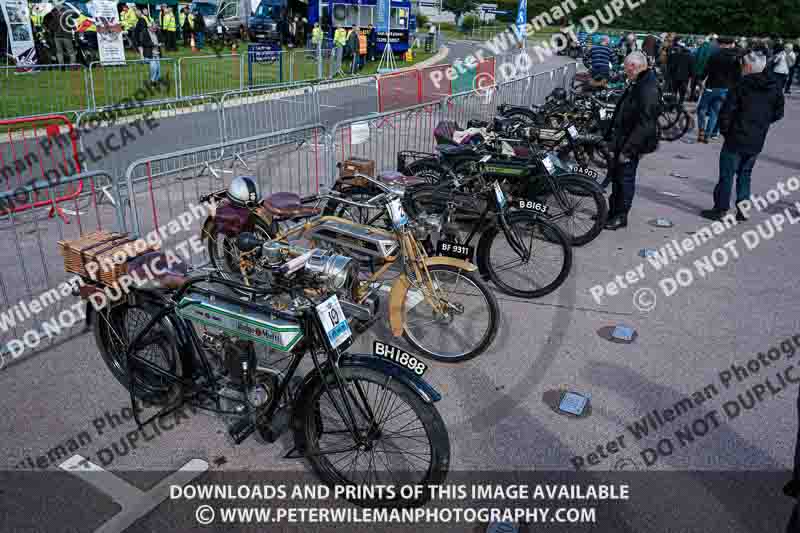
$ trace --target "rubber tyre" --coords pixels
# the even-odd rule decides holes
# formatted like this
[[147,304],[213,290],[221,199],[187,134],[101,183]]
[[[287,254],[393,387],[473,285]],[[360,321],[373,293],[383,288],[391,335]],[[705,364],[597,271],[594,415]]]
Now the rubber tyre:
[[[431,460],[422,485],[443,485],[449,471],[450,455],[450,442],[448,433],[442,417],[434,405],[426,402],[413,390],[403,383],[377,371],[367,368],[343,366],[339,371],[345,381],[356,379],[366,381],[387,387],[408,405],[422,424],[430,446]],[[319,398],[326,393],[322,379],[318,379],[315,386],[304,398],[304,402],[298,409],[295,443],[298,449],[304,450],[314,472],[327,486],[358,484],[357,480],[350,480],[341,475],[326,455],[319,455],[319,431],[323,424],[319,411]],[[366,507],[418,507],[428,502],[429,491],[425,490],[421,497],[415,500],[382,500],[348,499],[353,504]],[[336,386],[335,378],[331,372],[325,376],[330,387]],[[335,398],[341,401],[341,397],[335,388],[330,388]]]
[[511,286],[502,281],[492,266],[491,257],[491,249],[493,241],[503,230],[497,224],[493,225],[483,233],[479,242],[477,253],[489,278],[502,292],[519,298],[536,298],[544,296],[556,290],[567,278],[571,270],[573,254],[568,236],[557,226],[532,213],[521,211],[507,213],[506,218],[512,230],[515,224],[523,222],[530,222],[541,226],[550,241],[561,245],[564,255],[564,261],[558,275],[552,282],[536,290],[528,291],[518,289]]
[[[602,189],[595,181],[580,175],[567,175],[556,178],[562,189],[566,190],[572,195],[587,199],[596,206],[596,218],[591,228],[585,233],[578,235],[573,234],[569,229],[562,226],[558,220],[554,221],[551,214],[550,222],[556,224],[569,237],[571,246],[582,246],[592,241],[602,232],[608,216],[608,205]],[[545,194],[545,200],[552,209],[564,209],[555,199],[552,190]]]
[[[125,349],[133,339],[133,335],[146,325],[147,321],[160,310],[156,305],[144,303],[133,307],[124,303],[110,308],[107,307],[98,312],[93,312],[92,320],[93,334],[101,356],[112,375],[129,392],[131,388],[131,381],[125,360]],[[182,373],[181,359],[174,333],[165,318],[145,336],[145,348],[155,347],[163,358],[159,366],[181,377]],[[151,375],[139,374],[134,370],[134,379],[136,379],[136,398],[152,405],[166,405],[172,403],[180,393],[180,387],[175,384],[165,387],[154,384],[149,378],[159,379]],[[136,316],[141,319],[132,330],[123,330],[131,316]],[[117,335],[124,336],[121,343],[117,339]]]
[[[241,282],[242,278],[241,274],[231,272],[232,264],[226,264],[222,257],[218,256],[220,251],[216,243],[220,238],[224,240],[222,245],[224,248],[226,240],[235,238],[219,234],[213,235],[203,236],[206,241],[206,246],[210,261],[210,265],[221,274],[224,278],[235,281]],[[257,233],[261,233],[271,238],[275,236],[277,232],[277,228],[273,225],[269,225],[263,220],[257,217],[252,217],[254,227],[245,229],[242,231],[253,231]],[[235,292],[242,294],[249,294],[238,289],[230,288]]]
[[480,277],[478,271],[469,272],[447,265],[434,265],[428,267],[428,271],[433,275],[436,271],[457,272],[476,286],[484,297],[489,309],[489,325],[486,332],[480,342],[473,348],[467,352],[456,356],[442,356],[431,351],[418,343],[412,334],[408,334],[408,326],[404,327],[403,336],[405,340],[419,352],[436,361],[448,363],[456,363],[469,360],[481,354],[490,346],[497,334],[499,325],[499,307],[495,296],[488,286]]

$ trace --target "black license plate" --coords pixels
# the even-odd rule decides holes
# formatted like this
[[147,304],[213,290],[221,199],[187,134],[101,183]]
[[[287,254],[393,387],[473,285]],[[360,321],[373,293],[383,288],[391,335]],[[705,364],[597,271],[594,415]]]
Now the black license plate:
[[596,180],[599,176],[598,172],[593,169],[585,167],[579,166],[573,166],[572,170],[575,173],[581,174],[585,176],[589,177]]
[[543,214],[548,214],[549,206],[541,202],[533,200],[528,200],[520,199],[515,202],[516,207],[522,210],[527,210],[532,211]]
[[437,255],[446,256],[469,261],[473,256],[473,251],[472,247],[468,245],[455,243],[453,242],[440,240],[437,244]]
[[397,347],[375,340],[373,343],[373,356],[389,360],[409,370],[417,376],[423,376],[429,367],[417,357],[412,355]]

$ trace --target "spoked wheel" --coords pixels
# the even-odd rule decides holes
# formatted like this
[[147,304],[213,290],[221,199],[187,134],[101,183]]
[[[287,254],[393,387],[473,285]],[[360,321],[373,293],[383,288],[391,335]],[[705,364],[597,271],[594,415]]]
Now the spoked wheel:
[[439,162],[423,160],[412,163],[406,167],[406,175],[413,176],[423,179],[429,183],[434,184],[438,183],[448,177],[448,172]]
[[607,202],[599,185],[588,178],[582,176],[572,175],[557,178],[560,191],[548,191],[544,199],[549,208],[548,212],[549,220],[560,228],[568,237],[572,246],[580,246],[589,243],[600,234],[606,222],[608,209]]
[[683,137],[688,131],[691,125],[691,118],[685,110],[682,109],[678,117],[672,125],[665,127],[661,124],[659,124],[660,128],[659,134],[661,139],[667,141],[674,141]]
[[[299,419],[301,426],[296,436],[317,475],[328,485],[438,485],[444,482],[449,468],[450,444],[447,431],[440,414],[433,404],[427,403],[408,386],[390,376],[371,369],[345,366],[339,370],[342,380],[340,384],[332,373],[327,373],[328,394],[321,379],[308,396],[308,401],[301,408]],[[418,499],[383,498],[379,500],[368,498],[346,498],[353,504],[372,507],[417,507],[425,504],[429,498],[428,490],[424,490]],[[353,415],[360,437],[358,443],[345,420],[348,404]]]
[[[237,245],[237,236],[230,236],[220,233],[204,236],[207,241],[207,249],[211,266],[226,279],[241,282],[243,278],[240,261],[240,251]],[[251,230],[256,237],[265,241],[271,239],[277,230],[271,227],[261,219],[255,219],[255,225]],[[250,276],[257,276],[257,269],[244,269],[252,285],[253,280]],[[239,289],[230,288],[236,292],[243,292]]]
[[[414,348],[435,360],[445,362],[459,362],[478,356],[486,350],[498,332],[499,310],[495,296],[475,272],[470,272],[448,265],[432,265],[427,268],[437,290],[422,284],[415,284],[409,289],[404,302],[405,319],[404,337]],[[439,309],[432,307],[432,301],[438,301]]]
[[[96,342],[104,361],[113,375],[126,389],[130,391],[131,381],[126,359],[126,351],[135,337],[159,310],[152,305],[132,306],[122,304],[97,312],[93,317],[93,327]],[[142,340],[139,348],[133,354],[170,373],[180,375],[180,359],[174,339],[174,333],[169,330],[165,321],[153,327]],[[179,386],[132,359],[131,369],[134,377],[136,398],[154,405],[169,404],[179,393]]]
[[506,215],[508,234],[500,227],[494,226],[484,233],[479,244],[478,253],[491,280],[504,292],[513,296],[524,298],[537,298],[550,293],[559,287],[569,275],[572,262],[572,250],[567,236],[558,227],[543,220],[538,216],[530,212],[518,211]]

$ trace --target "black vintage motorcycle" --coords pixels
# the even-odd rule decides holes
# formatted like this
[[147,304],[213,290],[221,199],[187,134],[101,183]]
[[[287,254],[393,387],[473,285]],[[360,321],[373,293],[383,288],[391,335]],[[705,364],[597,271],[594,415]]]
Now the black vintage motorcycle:
[[[187,277],[185,272],[162,267],[166,257],[156,252],[129,261],[129,272],[138,272],[154,261],[163,276],[134,289],[127,299],[95,313],[86,305],[102,357],[117,380],[128,389],[134,408],[137,402],[160,408],[160,412],[143,422],[135,415],[140,426],[185,403],[223,415],[229,422],[229,434],[238,445],[256,431],[265,442],[275,442],[287,429],[293,432],[295,448],[286,457],[308,459],[315,473],[328,485],[413,484],[427,485],[444,483],[451,453],[447,430],[434,404],[441,397],[422,377],[427,367],[423,362],[399,350],[384,350],[371,356],[345,353],[354,338],[332,286],[354,275],[351,259],[318,250],[310,255],[290,246],[264,242],[248,232],[239,236],[239,249],[271,265],[271,282],[252,287],[212,275]],[[386,507],[422,506],[428,499],[427,490],[418,499],[348,499],[356,505]],[[310,356],[314,367],[304,377],[297,376],[299,363]]]

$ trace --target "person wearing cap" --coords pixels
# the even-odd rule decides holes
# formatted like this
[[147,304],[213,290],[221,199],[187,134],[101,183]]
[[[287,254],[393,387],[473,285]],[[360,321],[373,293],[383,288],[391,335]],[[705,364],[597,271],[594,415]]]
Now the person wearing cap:
[[174,13],[172,11],[167,5],[163,4],[161,6],[161,13],[160,24],[163,34],[165,42],[166,50],[171,51],[177,51],[176,36],[177,26]]
[[[714,220],[720,220],[729,208],[734,176],[736,176],[736,205],[750,200],[750,181],[753,168],[758,156],[763,149],[770,125],[784,117],[784,98],[779,80],[765,72],[767,61],[765,56],[759,52],[753,51],[743,56],[741,67],[742,78],[730,92],[719,115],[720,130],[725,140],[720,154],[719,167],[719,181],[714,190],[714,208],[700,212],[702,217]],[[737,207],[737,220],[742,222],[748,219]]]
[[697,107],[698,123],[698,142],[707,143],[709,138],[714,138],[715,130],[719,112],[729,91],[733,89],[741,76],[741,72],[738,53],[733,47],[733,39],[721,37],[718,41],[720,45],[720,51],[709,59],[706,71],[705,90]]

